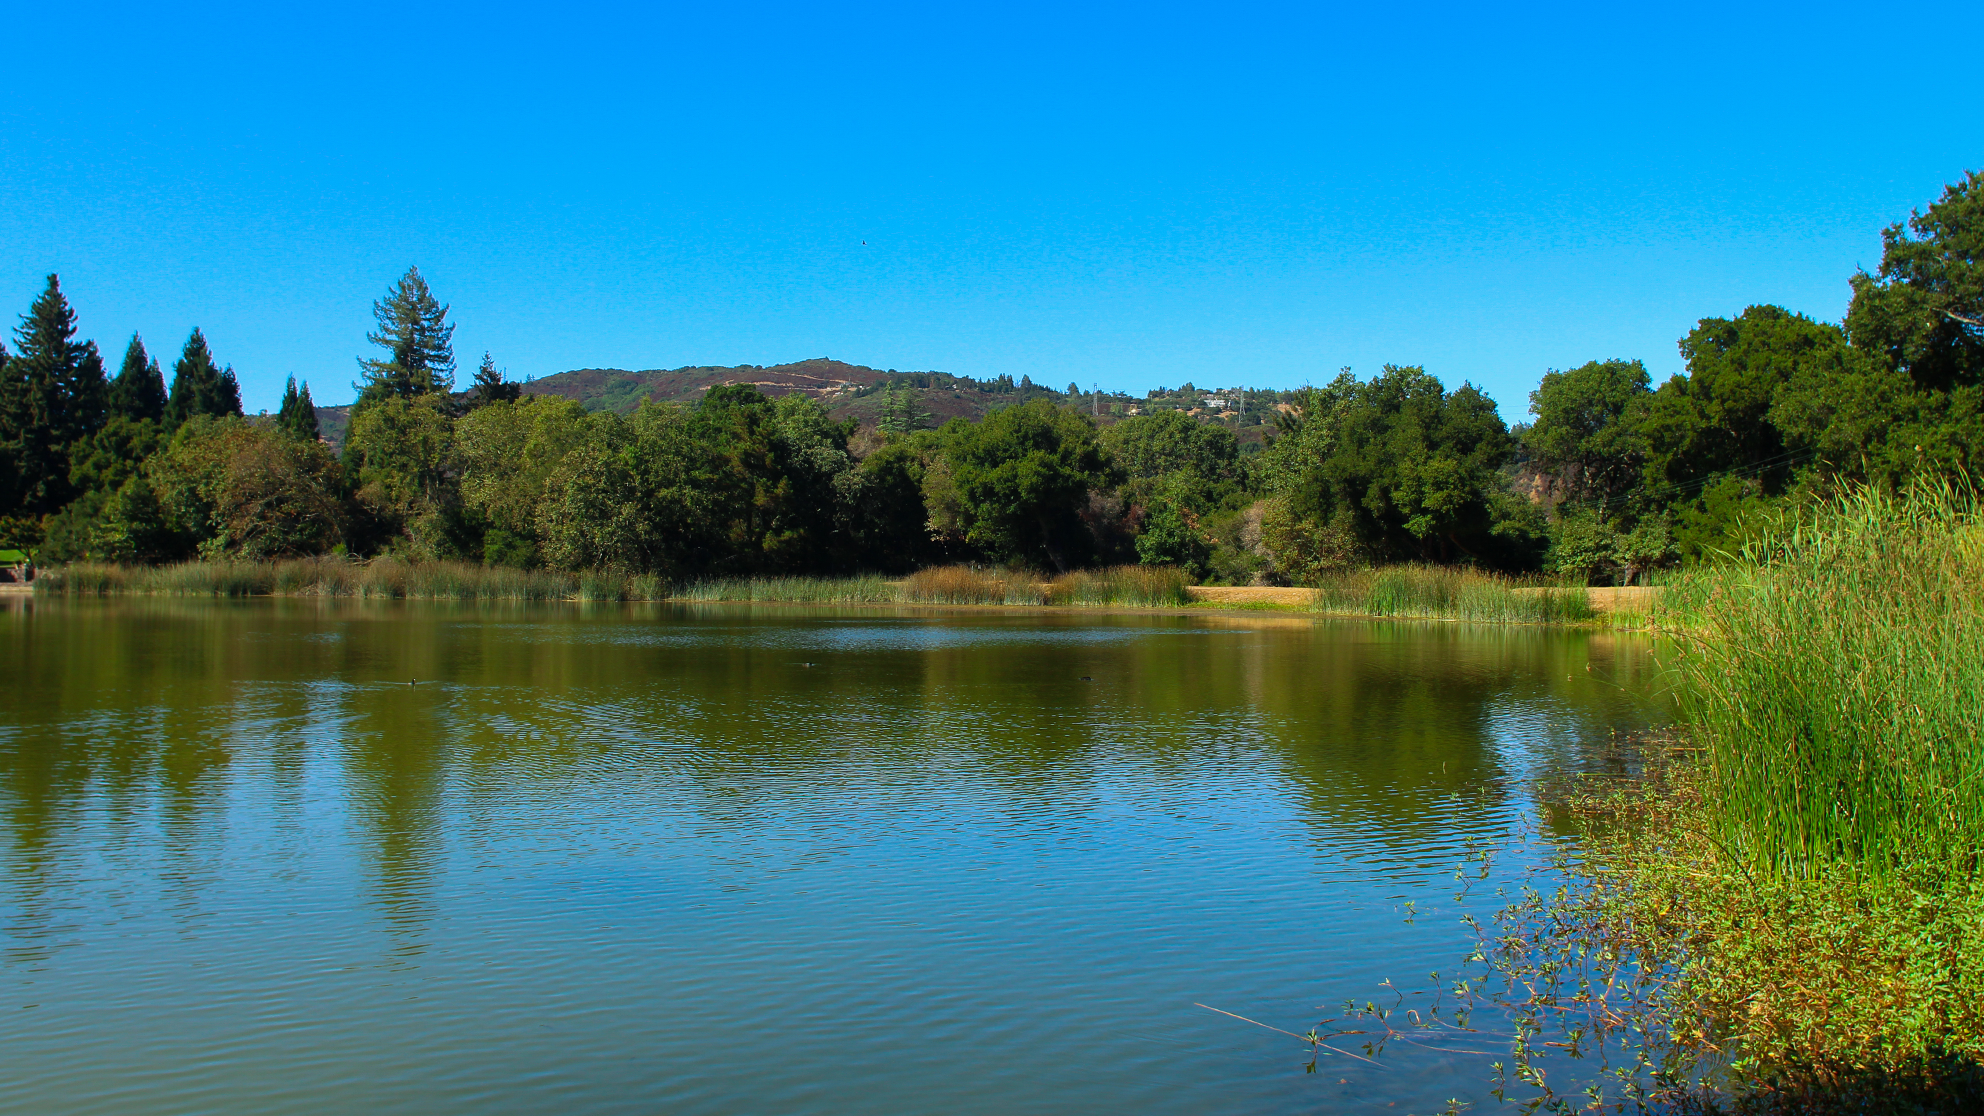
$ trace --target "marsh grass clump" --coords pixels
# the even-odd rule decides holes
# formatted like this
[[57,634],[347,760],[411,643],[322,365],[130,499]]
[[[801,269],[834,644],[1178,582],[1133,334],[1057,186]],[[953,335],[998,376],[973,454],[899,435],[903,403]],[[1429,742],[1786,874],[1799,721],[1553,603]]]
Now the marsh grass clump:
[[268,562],[192,562],[156,567],[133,567],[80,563],[49,571],[38,578],[39,591],[63,595],[128,594],[191,597],[238,597],[271,595],[393,600],[480,601],[658,600],[667,596],[667,584],[657,577],[596,571],[577,573],[495,567],[459,562],[409,563],[388,557],[360,563],[333,557],[316,557]]
[[31,587],[38,594],[61,596],[92,596],[129,592],[130,572],[126,567],[97,563],[80,562],[57,568],[40,570]]
[[1063,575],[1053,580],[1046,589],[1050,603],[1083,606],[1181,607],[1190,603],[1186,575],[1177,568],[1167,566],[1127,565],[1092,571],[1079,571]]
[[1506,577],[1467,568],[1402,565],[1325,574],[1316,582],[1312,610],[1343,615],[1521,623],[1576,622],[1590,620],[1596,615],[1583,589],[1545,586],[1521,586]]
[[1920,486],[1902,495],[1862,489],[1746,548],[1739,560],[1676,580],[1663,607],[1680,640],[1683,714],[1701,733],[1714,834],[1753,874],[1805,879],[1842,865],[1870,877],[1932,863],[1953,876],[1975,873],[1984,837],[1984,592],[1984,538],[1973,497],[1949,487]]
[[674,594],[678,599],[698,601],[718,601],[838,604],[894,603],[901,597],[898,587],[880,576],[863,575],[843,578],[781,577],[711,580],[687,585]]
[[37,578],[36,591],[57,595],[78,596],[112,594],[135,594],[177,596],[241,597],[269,593],[274,585],[273,564],[264,562],[233,562],[211,563],[192,562],[158,567],[132,567],[94,563],[77,563],[43,572]]
[[1048,603],[1047,589],[1030,573],[1022,571],[981,569],[963,565],[926,568],[911,575],[902,582],[900,600],[910,603],[1010,605],[1040,605]]

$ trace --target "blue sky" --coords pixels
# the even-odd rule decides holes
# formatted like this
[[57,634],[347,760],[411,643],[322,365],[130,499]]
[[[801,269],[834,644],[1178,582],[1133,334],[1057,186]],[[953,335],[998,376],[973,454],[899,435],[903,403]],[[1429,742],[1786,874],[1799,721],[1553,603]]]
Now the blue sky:
[[1975,112],[1984,6],[1104,6],[459,5],[69,5],[14,6],[0,125],[0,311],[21,313],[53,270],[113,364],[134,328],[168,362],[195,323],[241,375],[249,410],[274,406],[286,375],[309,380],[320,403],[348,400],[372,301],[412,262],[452,306],[464,378],[486,348],[517,379],[576,367],[772,363],[811,357],[1140,391],[1162,384],[1292,386],[1393,361],[1485,386],[1514,421],[1541,372],[1601,357],[1640,357],[1659,377],[1681,370],[1674,343],[1697,319],[1768,301],[1837,321],[1854,267],[1878,265],[1880,231],[1984,159],[1984,117]]

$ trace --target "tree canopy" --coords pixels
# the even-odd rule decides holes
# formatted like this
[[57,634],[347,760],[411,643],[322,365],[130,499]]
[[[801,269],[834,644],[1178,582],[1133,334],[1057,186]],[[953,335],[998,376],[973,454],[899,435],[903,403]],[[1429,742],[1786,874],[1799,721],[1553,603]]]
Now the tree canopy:
[[1922,389],[1941,391],[1984,384],[1984,175],[1974,171],[1946,187],[1939,201],[1882,231],[1883,253],[1878,275],[1856,274],[1851,281],[1853,294],[1845,325],[1856,346],[1883,357],[1889,365],[1909,374]]
[[93,434],[103,421],[106,390],[103,365],[94,342],[76,340],[76,317],[61,290],[57,276],[50,274],[43,291],[16,328],[17,349],[0,368],[0,456],[6,464],[4,514],[49,514],[63,507],[76,494],[69,480],[69,446]]
[[231,367],[223,368],[217,365],[202,331],[194,327],[177,362],[165,412],[167,426],[175,428],[198,416],[221,417],[242,415],[242,407],[238,382]]
[[376,329],[367,333],[367,341],[385,350],[384,358],[359,358],[362,375],[358,390],[365,401],[451,392],[456,365],[452,347],[453,324],[447,322],[448,307],[439,302],[416,267],[411,267],[373,307]]
[[[646,571],[675,579],[913,569],[937,561],[989,562],[1039,570],[1128,561],[1175,565],[1218,580],[1314,581],[1332,570],[1393,561],[1457,563],[1612,581],[1676,562],[1715,561],[1799,505],[1853,480],[1893,486],[1926,474],[1974,483],[1984,472],[1984,365],[1979,364],[1984,180],[1972,173],[1885,236],[1880,270],[1852,277],[1853,302],[1843,327],[1768,304],[1701,319],[1678,343],[1686,368],[1654,389],[1641,361],[1609,358],[1542,373],[1525,424],[1510,431],[1485,394],[1466,382],[1450,391],[1424,367],[1389,365],[1367,380],[1345,371],[1323,386],[1244,400],[1274,427],[1250,426],[1193,385],[1150,393],[1139,416],[1128,402],[1045,389],[1026,376],[971,381],[938,373],[887,373],[821,397],[734,382],[711,388],[692,406],[646,402],[630,414],[522,392],[484,353],[471,390],[455,397],[450,311],[412,268],[374,306],[373,345],[337,462],[320,441],[309,385],[288,382],[277,414],[242,418],[239,385],[194,328],[166,385],[135,334],[112,382],[52,275],[0,356],[0,536],[62,556],[141,561],[322,552]],[[931,430],[921,404],[950,408],[963,382],[1005,406]],[[830,405],[874,422],[834,419]]]
[[496,367],[490,354],[486,351],[475,374],[469,404],[470,409],[492,403],[512,401],[520,397],[523,385],[508,381]]
[[319,425],[313,400],[306,382],[299,388],[293,376],[286,380],[285,391],[276,419],[277,427],[294,437],[309,441],[316,441],[320,435]]
[[1315,395],[1305,412],[1300,433],[1276,443],[1268,467],[1294,515],[1344,532],[1369,559],[1443,561],[1470,559],[1499,565],[1507,560],[1505,541],[1499,537],[1502,471],[1515,444],[1490,400],[1470,384],[1449,392],[1421,367],[1387,365],[1377,378],[1361,383],[1346,374]]
[[1530,397],[1530,411],[1535,421],[1520,430],[1520,442],[1541,468],[1556,478],[1563,498],[1574,501],[1609,500],[1624,494],[1637,481],[1644,464],[1646,449],[1640,429],[1650,394],[1650,376],[1639,360],[1593,361],[1568,371],[1547,371]]
[[139,336],[135,332],[127,346],[119,374],[109,383],[108,408],[111,413],[135,420],[163,421],[168,400],[166,384],[158,362],[149,356]]
[[1092,489],[1110,485],[1117,475],[1087,417],[1039,399],[994,412],[977,425],[954,419],[938,432],[939,456],[943,465],[940,501],[955,533],[997,559],[1029,563],[1063,570],[1086,563],[1094,543],[1079,514]]

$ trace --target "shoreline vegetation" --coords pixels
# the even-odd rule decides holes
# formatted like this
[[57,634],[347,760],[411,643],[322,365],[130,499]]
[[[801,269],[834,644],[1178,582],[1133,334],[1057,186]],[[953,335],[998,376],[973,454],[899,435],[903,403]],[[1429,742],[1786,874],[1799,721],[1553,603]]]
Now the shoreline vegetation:
[[1498,1097],[1528,1093],[1528,1111],[1653,1111],[1673,1113],[1958,1113],[1984,1110],[1984,666],[1984,519],[1973,491],[1920,482],[1899,495],[1868,488],[1851,492],[1759,539],[1728,563],[1686,572],[1667,587],[1659,621],[1679,715],[1676,729],[1543,790],[1546,811],[1573,839],[1545,838],[1548,857],[1491,922],[1471,923],[1479,943],[1439,1009],[1407,1027],[1405,1011],[1368,1005],[1349,1014],[1389,1038],[1506,1038],[1510,1057],[1495,1066]]
[[34,583],[37,594],[69,597],[123,595],[235,598],[270,596],[395,600],[551,602],[739,602],[844,605],[950,605],[1031,607],[1230,608],[1352,617],[1506,623],[1583,624],[1602,619],[1583,588],[1529,585],[1481,571],[1427,566],[1398,566],[1324,576],[1314,587],[1266,592],[1267,600],[1231,600],[1247,591],[1218,586],[1210,599],[1198,598],[1185,572],[1162,566],[1125,566],[1068,573],[1044,580],[1033,572],[953,566],[927,568],[897,580],[875,575],[844,577],[768,577],[719,579],[672,584],[656,576],[605,571],[569,572],[482,566],[460,562],[350,561],[336,557],[276,561],[192,562],[153,567],[83,562],[42,572]]
[[[1524,581],[1639,587],[1728,554],[1856,484],[1894,489],[1918,477],[1984,475],[1984,292],[1976,279],[1974,242],[1984,225],[1984,175],[1970,173],[1884,236],[1879,274],[1856,274],[1845,323],[1825,323],[1767,304],[1701,320],[1679,343],[1687,370],[1657,385],[1641,360],[1607,359],[1543,373],[1514,425],[1479,387],[1404,364],[1276,392],[1161,388],[1103,411],[1100,391],[931,373],[875,373],[866,395],[735,376],[657,397],[624,385],[580,398],[510,381],[486,352],[469,384],[459,384],[450,308],[412,267],[371,306],[377,327],[333,445],[306,384],[289,384],[275,414],[245,414],[240,379],[194,327],[170,373],[133,334],[115,377],[52,274],[0,355],[0,548],[110,584],[91,564],[162,567],[156,584],[204,579],[177,562],[240,563],[227,576],[285,582],[284,560],[344,556],[400,562],[351,575],[324,567],[328,594],[535,599],[677,595],[840,599],[923,593],[921,569],[1087,571],[1072,579],[928,588],[940,600],[1138,604],[1177,595],[1121,573],[1124,566],[1177,567],[1202,584],[1314,586],[1320,612],[1521,622],[1579,618],[1568,594],[1508,595]],[[969,389],[979,402],[941,425],[918,403],[919,391]],[[566,573],[465,573],[470,566]],[[907,580],[885,591],[863,572]]]

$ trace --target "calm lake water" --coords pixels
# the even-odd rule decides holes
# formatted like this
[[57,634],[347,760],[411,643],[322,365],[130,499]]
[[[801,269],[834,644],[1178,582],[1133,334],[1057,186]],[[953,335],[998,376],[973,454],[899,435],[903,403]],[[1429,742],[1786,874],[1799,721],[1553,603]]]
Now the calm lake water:
[[[1299,1033],[1388,978],[1415,985],[1468,948],[1451,903],[1453,864],[1468,841],[1505,832],[1526,809],[1520,776],[1589,739],[1646,720],[1655,671],[1643,643],[1606,634],[1479,626],[1061,613],[835,611],[712,606],[486,608],[308,601],[13,601],[0,606],[0,1108],[38,1113],[1135,1113],[1428,1112],[1450,1095],[1482,1099],[1485,1060],[1400,1050],[1378,1067],[1329,1057],[1309,1076],[1301,1043],[1192,1005],[1209,1004]],[[1432,908],[1407,926],[1405,901]]]

